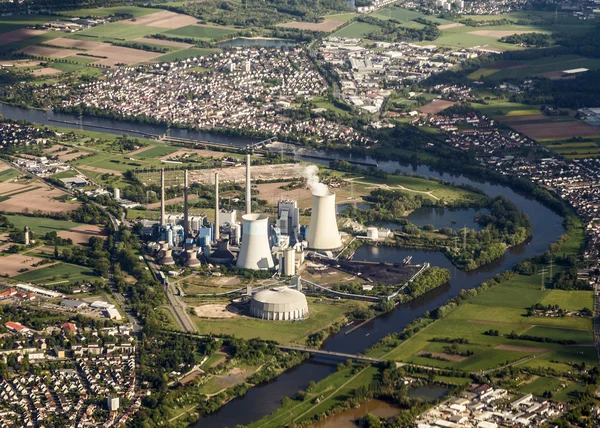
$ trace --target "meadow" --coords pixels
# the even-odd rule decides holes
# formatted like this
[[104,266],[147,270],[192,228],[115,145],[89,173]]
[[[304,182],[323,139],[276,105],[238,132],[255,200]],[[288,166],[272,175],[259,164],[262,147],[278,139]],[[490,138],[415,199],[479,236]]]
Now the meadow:
[[64,263],[59,263],[50,266],[18,275],[13,279],[23,282],[30,282],[36,284],[48,286],[62,284],[72,284],[77,282],[92,281],[96,281],[100,279],[90,268]]
[[336,37],[355,38],[362,38],[366,35],[370,33],[379,29],[381,27],[362,22],[353,22],[348,25],[344,27],[332,34],[332,36]]
[[18,215],[5,215],[14,226],[16,229],[21,230],[26,226],[28,226],[34,234],[43,235],[49,232],[58,232],[62,230],[66,230],[81,226],[84,224],[70,221],[39,217],[33,217]]
[[164,28],[137,25],[133,25],[116,22],[97,26],[74,34],[68,37],[84,40],[92,40],[101,39],[97,41],[110,40],[130,40],[150,35],[165,32]]
[[81,9],[57,12],[60,15],[74,17],[106,17],[112,15],[123,14],[127,14],[131,15],[135,18],[155,13],[161,9],[139,7],[135,6],[119,6],[117,7],[105,7],[86,9]]
[[196,25],[191,25],[183,27],[177,29],[166,31],[165,34],[167,35],[183,37],[189,37],[198,39],[203,40],[211,40],[215,39],[220,38],[227,35],[236,33],[236,30],[222,28],[202,26]]
[[4,182],[20,176],[21,174],[20,172],[14,169],[10,168],[0,171],[0,182]]
[[220,51],[219,49],[205,48],[193,48],[184,49],[166,54],[157,58],[156,61],[161,62],[171,62],[180,61],[185,59],[190,58],[201,56],[207,56]]
[[393,19],[402,22],[404,27],[415,28],[424,28],[423,24],[413,21],[416,19],[421,18],[435,23],[439,25],[450,24],[453,22],[448,20],[447,20],[436,17],[437,16],[426,15],[420,12],[393,6],[390,6],[379,9],[369,15],[382,20]]

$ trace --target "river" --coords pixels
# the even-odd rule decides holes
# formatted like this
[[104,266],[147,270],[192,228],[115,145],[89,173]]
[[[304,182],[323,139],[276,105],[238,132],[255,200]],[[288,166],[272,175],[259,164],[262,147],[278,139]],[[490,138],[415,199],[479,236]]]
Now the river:
[[[426,166],[412,167],[389,161],[378,161],[337,152],[331,153],[294,149],[297,159],[308,155],[313,162],[328,163],[329,158],[347,160],[377,162],[380,168],[391,173],[398,171],[423,175],[445,180],[458,184],[467,184],[482,190],[491,197],[505,196],[530,217],[533,228],[533,237],[525,243],[509,250],[504,256],[493,263],[467,273],[456,269],[441,253],[382,247],[367,247],[359,249],[355,256],[356,260],[400,261],[407,255],[412,255],[415,263],[426,262],[451,269],[452,277],[448,285],[440,287],[377,318],[348,335],[341,333],[330,337],[324,344],[325,350],[349,353],[360,353],[388,334],[400,331],[413,320],[440,306],[464,289],[470,289],[499,273],[509,269],[521,260],[540,254],[563,233],[562,218],[535,200],[517,192],[504,185],[495,184],[472,177],[435,171]],[[335,364],[321,357],[311,359],[283,374],[270,383],[250,389],[246,395],[232,401],[215,413],[203,418],[191,427],[230,427],[255,421],[275,411],[280,406],[282,396],[294,396],[297,391],[305,388],[310,380],[319,381],[335,371]],[[0,104],[0,114],[13,119],[23,119],[46,125],[56,125],[47,118],[77,122],[78,118],[71,115],[55,115],[51,113],[17,108]],[[165,127],[118,122],[98,118],[84,118],[83,129],[99,130],[88,125],[120,128],[113,133],[122,134],[124,128],[130,136],[137,133],[160,134],[165,133]],[[200,132],[172,129],[172,135],[204,141],[222,142],[238,146],[247,144],[242,139]],[[72,125],[60,125],[79,128]]]

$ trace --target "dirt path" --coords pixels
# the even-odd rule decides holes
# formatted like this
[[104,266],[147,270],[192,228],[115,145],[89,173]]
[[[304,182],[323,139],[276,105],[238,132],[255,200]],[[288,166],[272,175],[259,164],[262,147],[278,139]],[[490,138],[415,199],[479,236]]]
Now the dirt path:
[[368,186],[367,189],[380,189],[382,188],[388,190],[397,190],[397,189],[413,193],[423,194],[428,196],[436,200],[441,200],[437,196],[433,195],[433,191],[420,191],[407,188],[401,185],[390,186],[386,184],[375,185],[375,184],[365,182],[357,181],[354,179],[349,179],[347,180],[358,184],[362,184]]

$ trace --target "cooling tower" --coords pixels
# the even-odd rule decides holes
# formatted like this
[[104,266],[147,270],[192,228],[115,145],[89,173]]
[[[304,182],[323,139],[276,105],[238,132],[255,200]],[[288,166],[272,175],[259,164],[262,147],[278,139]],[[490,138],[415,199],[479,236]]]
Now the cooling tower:
[[195,267],[201,264],[197,257],[197,253],[196,250],[189,250],[185,253],[187,253],[185,264],[186,267]]
[[242,228],[242,243],[236,265],[237,267],[242,268],[256,270],[261,270],[270,269],[274,267],[273,259],[269,243],[268,232],[268,216],[261,214],[247,214],[241,217],[243,221]]
[[166,249],[163,256],[159,261],[159,264],[164,265],[173,265],[175,264],[174,260],[172,256],[172,250],[170,249]]
[[312,209],[309,227],[306,237],[309,249],[325,251],[339,249],[342,245],[337,225],[335,198],[335,193],[328,193],[326,196],[312,195]]

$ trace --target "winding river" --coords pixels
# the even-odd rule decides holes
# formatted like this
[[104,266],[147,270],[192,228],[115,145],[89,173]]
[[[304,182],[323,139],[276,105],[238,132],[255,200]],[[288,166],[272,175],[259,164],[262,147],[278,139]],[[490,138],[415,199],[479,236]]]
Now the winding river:
[[[468,273],[457,269],[440,253],[385,247],[363,247],[356,252],[354,260],[364,260],[398,262],[408,255],[413,256],[413,263],[428,262],[451,270],[452,278],[447,286],[438,288],[378,318],[347,335],[342,332],[329,338],[323,346],[326,350],[358,354],[388,334],[400,331],[413,320],[440,306],[463,289],[473,288],[496,274],[509,269],[521,260],[541,253],[564,232],[562,218],[538,202],[505,186],[458,174],[450,174],[433,170],[426,166],[412,167],[389,161],[378,162],[379,167],[388,172],[401,171],[439,178],[458,184],[466,184],[479,188],[492,197],[505,196],[530,217],[533,225],[533,237],[525,243],[509,250],[504,256],[493,263]],[[255,421],[275,411],[279,407],[282,396],[292,396],[300,389],[304,389],[310,380],[319,381],[335,371],[335,364],[323,358],[313,358],[283,374],[270,383],[250,389],[245,396],[232,401],[215,413],[203,418],[191,427],[230,427]],[[58,125],[79,128],[79,125],[58,124],[47,119],[77,122],[79,118],[69,115],[56,115],[50,112],[22,109],[0,104],[0,114],[13,119],[23,119],[45,125]],[[113,133],[134,135],[147,134],[161,134],[165,132],[165,127],[116,122],[99,118],[83,118],[83,129],[100,130],[94,126],[113,128]],[[173,129],[170,135],[199,140],[244,145],[248,140],[200,132]],[[377,162],[372,159],[337,153],[296,150],[296,156],[300,159],[308,155],[313,162],[327,163],[330,158]]]

